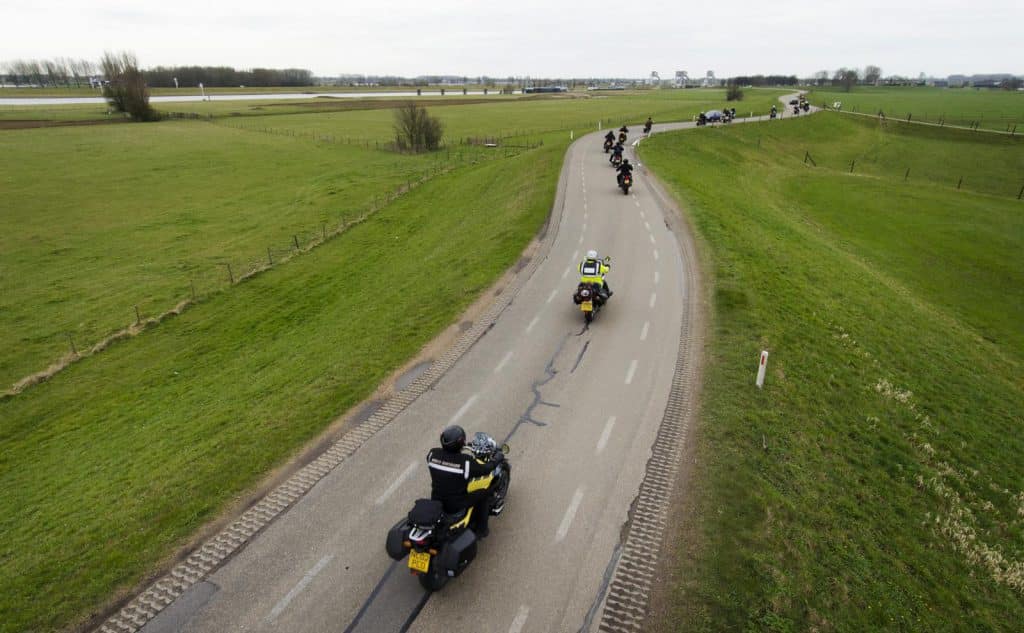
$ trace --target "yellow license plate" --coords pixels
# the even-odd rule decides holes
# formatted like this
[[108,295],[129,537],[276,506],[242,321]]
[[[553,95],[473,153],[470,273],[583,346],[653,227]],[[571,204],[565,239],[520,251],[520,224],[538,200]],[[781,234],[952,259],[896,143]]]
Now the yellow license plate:
[[428,573],[431,554],[424,552],[419,552],[412,550],[409,555],[408,566],[410,569],[424,573]]
[[585,301],[581,303],[581,310],[585,312],[589,312],[593,311],[593,306],[592,301]]

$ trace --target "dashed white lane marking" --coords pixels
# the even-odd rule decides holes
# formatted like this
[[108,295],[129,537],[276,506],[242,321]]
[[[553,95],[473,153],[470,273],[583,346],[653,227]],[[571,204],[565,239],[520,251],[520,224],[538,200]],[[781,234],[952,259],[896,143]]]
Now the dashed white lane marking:
[[583,215],[583,219],[586,220],[588,219],[588,213],[585,211]]
[[522,605],[519,609],[509,629],[509,633],[521,633],[522,630],[528,617],[529,609],[526,605]]
[[413,474],[419,465],[419,462],[413,462],[381,495],[377,499],[375,503],[378,506],[383,504],[404,482],[407,478]]
[[550,303],[555,297],[557,294],[558,290],[556,289],[551,292],[546,302],[546,303]]
[[315,577],[333,559],[334,555],[327,555],[320,559],[318,563],[304,575],[302,579],[289,591],[287,595],[278,602],[273,608],[267,618],[267,620],[274,620],[288,605]]
[[638,362],[637,360],[632,360],[628,369],[625,379],[625,384],[627,385],[631,384],[632,381],[637,368]]
[[640,215],[642,219],[645,219],[645,214],[641,209]]
[[644,221],[644,225],[646,229],[650,232],[651,231],[651,227],[649,223],[650,222]]
[[640,336],[640,340],[642,341],[646,340],[648,334],[649,328],[649,321],[648,321],[644,323]]
[[616,421],[616,416],[610,416],[607,421],[597,444],[596,451],[598,455],[602,452],[606,445],[613,427]]
[[659,273],[660,272],[656,271],[654,273],[654,284],[658,284],[659,282]]
[[566,536],[571,525],[583,496],[583,489],[581,487],[576,490],[572,499],[567,509],[556,534],[556,542],[562,541]]
[[454,415],[450,420],[449,424],[455,424],[469,409],[473,405],[477,399],[479,395],[475,394],[470,397]]
[[634,199],[634,202],[637,208],[641,208],[639,207],[641,206],[638,200]]
[[585,221],[582,226],[582,231],[585,232],[587,228],[587,224]]
[[659,254],[657,249],[654,249],[653,252],[654,259],[657,260],[659,259]]
[[561,277],[563,279],[565,279],[570,271],[572,267],[570,266],[566,268]]
[[529,333],[539,320],[539,316],[535,316],[528,325],[525,332]]
[[579,250],[575,250],[573,254],[571,259],[571,263],[575,263],[577,259],[579,254]]
[[656,293],[652,293],[651,296],[649,306],[652,310],[655,305],[657,296]]
[[511,359],[513,355],[513,351],[508,351],[504,356],[494,370],[494,373],[499,373],[507,363]]
[[584,240],[584,236],[581,234],[578,241],[579,244],[582,244]]
[[654,236],[651,234],[649,234],[649,237],[650,241],[652,244],[656,244],[656,242]]

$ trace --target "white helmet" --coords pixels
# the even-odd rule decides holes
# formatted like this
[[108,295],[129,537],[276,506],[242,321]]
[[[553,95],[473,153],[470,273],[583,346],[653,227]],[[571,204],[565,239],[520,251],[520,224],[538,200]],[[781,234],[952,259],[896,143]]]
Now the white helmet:
[[587,259],[597,259],[598,255],[597,251],[592,249],[587,251],[586,256]]

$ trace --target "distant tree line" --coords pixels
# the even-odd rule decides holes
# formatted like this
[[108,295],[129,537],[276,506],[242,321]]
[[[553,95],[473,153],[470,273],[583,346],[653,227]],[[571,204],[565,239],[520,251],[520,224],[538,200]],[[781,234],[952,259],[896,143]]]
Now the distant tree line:
[[221,66],[176,66],[170,67],[159,66],[144,71],[149,87],[175,87],[175,77],[179,86],[195,87],[200,83],[207,87],[228,87],[241,86],[264,87],[300,87],[313,85],[313,77],[311,71],[305,69],[291,68],[282,69],[254,68],[250,70],[237,70],[231,67]]
[[90,79],[98,70],[97,64],[88,60],[62,57],[47,60],[21,59],[0,63],[0,81],[17,86],[65,87],[79,87],[90,84]]
[[734,77],[728,82],[743,86],[794,86],[799,84],[798,76],[792,75],[787,76],[781,75],[754,75],[752,76],[740,76]]

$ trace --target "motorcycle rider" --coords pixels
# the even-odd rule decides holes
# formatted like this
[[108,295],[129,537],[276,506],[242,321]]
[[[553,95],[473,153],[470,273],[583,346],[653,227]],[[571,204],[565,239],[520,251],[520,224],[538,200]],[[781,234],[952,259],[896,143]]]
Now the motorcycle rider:
[[644,128],[645,132],[649,132],[653,125],[653,121],[651,117],[649,116],[645,123],[645,124]]
[[617,142],[612,149],[611,155],[609,158],[609,163],[614,163],[617,156],[621,160],[623,157],[624,146],[621,142]]
[[614,132],[609,129],[608,133],[604,137],[606,141],[610,141],[614,143],[615,141],[615,136]]
[[474,482],[480,483],[488,478],[505,457],[500,450],[488,462],[481,462],[471,455],[461,452],[466,442],[466,432],[461,426],[452,425],[445,428],[440,437],[441,447],[432,449],[428,452],[427,461],[431,477],[431,498],[442,502],[446,513],[456,513],[473,506],[476,535],[482,538],[489,535],[488,523],[490,511],[491,486],[469,492]]
[[628,159],[624,159],[620,165],[616,168],[618,172],[617,180],[620,186],[621,186],[623,179],[626,174],[632,174],[633,166]]
[[772,118],[776,118],[777,114],[777,109],[774,103],[771,107],[770,117]]
[[605,301],[613,295],[605,279],[605,275],[609,272],[610,266],[600,259],[597,251],[593,249],[587,251],[585,258],[579,265],[580,283],[595,284],[600,284],[602,299]]

